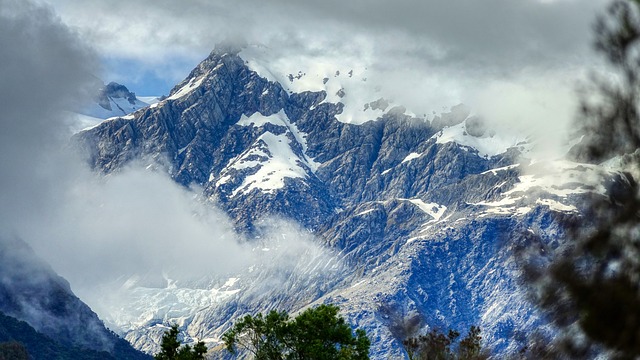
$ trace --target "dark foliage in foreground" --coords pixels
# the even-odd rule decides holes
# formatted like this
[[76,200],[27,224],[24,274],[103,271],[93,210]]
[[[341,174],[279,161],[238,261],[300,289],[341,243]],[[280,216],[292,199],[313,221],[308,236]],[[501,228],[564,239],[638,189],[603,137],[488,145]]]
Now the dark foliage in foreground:
[[[608,193],[604,195],[595,194],[587,201],[588,214],[564,222],[569,239],[569,245],[559,251],[546,267],[540,263],[530,266],[528,273],[539,290],[536,299],[561,331],[561,337],[549,345],[543,337],[532,342],[531,347],[522,353],[524,358],[564,358],[587,359],[603,353],[614,359],[634,359],[640,357],[640,202],[637,185],[630,174],[608,185]],[[596,28],[596,47],[608,60],[618,75],[616,80],[596,78],[595,85],[583,102],[581,124],[586,137],[572,152],[580,160],[598,163],[616,156],[625,169],[632,171],[640,168],[640,114],[638,101],[640,93],[640,0],[619,0],[612,3],[607,14],[598,20]]]
[[204,360],[207,348],[203,342],[198,342],[192,347],[189,345],[182,346],[178,338],[179,331],[178,326],[174,324],[170,329],[166,331],[162,338],[161,347],[161,351],[153,357],[157,360]]
[[30,360],[30,356],[27,350],[23,344],[19,342],[13,341],[9,341],[11,342],[0,343],[0,360]]
[[274,360],[368,360],[370,342],[364,330],[357,329],[354,336],[351,328],[342,317],[338,315],[339,307],[332,305],[322,305],[305,311],[291,320],[286,312],[272,311],[265,316],[259,313],[255,316],[248,315],[239,321],[227,332],[222,336],[227,350],[233,354],[243,351],[250,353],[257,359]]

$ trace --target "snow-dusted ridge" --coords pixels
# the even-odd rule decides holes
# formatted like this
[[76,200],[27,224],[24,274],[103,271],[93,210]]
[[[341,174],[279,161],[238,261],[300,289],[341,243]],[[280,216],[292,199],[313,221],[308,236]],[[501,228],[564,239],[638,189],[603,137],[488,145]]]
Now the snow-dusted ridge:
[[167,100],[175,100],[187,95],[193,91],[200,86],[205,79],[207,75],[206,73],[198,78],[193,78],[185,85],[172,94]]
[[398,200],[408,201],[417,206],[421,210],[433,218],[434,221],[438,221],[443,215],[446,212],[447,208],[446,206],[435,203],[426,203],[420,199],[400,199]]
[[[323,102],[345,104],[342,112],[336,116],[339,121],[358,124],[371,120],[375,120],[393,108],[399,109],[396,103],[384,98],[379,89],[371,86],[367,83],[367,64],[361,61],[349,60],[351,63],[336,65],[333,58],[304,57],[286,58],[279,56],[267,47],[259,45],[247,45],[238,55],[245,60],[248,67],[262,77],[280,84],[288,93],[300,93],[306,91],[326,91],[326,97]],[[413,113],[402,110],[409,115]]]
[[110,83],[99,90],[98,97],[93,102],[74,112],[70,115],[78,118],[72,129],[73,132],[90,130],[105,120],[123,119],[130,120],[134,119],[133,113],[148,106],[156,107],[160,101],[160,98],[153,96],[137,97],[124,86],[116,83]]
[[119,98],[109,97],[108,99],[110,104],[111,110],[102,107],[96,103],[91,105],[84,109],[80,110],[81,114],[96,118],[103,119],[127,115],[140,109],[148,106],[149,104],[138,99],[136,99],[132,105],[126,98]]

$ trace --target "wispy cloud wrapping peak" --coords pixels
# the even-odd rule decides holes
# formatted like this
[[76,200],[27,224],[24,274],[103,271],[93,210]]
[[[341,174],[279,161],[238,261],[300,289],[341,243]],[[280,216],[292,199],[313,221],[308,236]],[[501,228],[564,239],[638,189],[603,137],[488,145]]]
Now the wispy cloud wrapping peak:
[[583,64],[589,57],[591,30],[595,15],[604,8],[607,0],[561,0],[557,1],[525,0],[521,1],[501,0],[472,1],[468,0],[442,1],[437,0],[309,1],[276,0],[267,2],[254,0],[218,1],[115,0],[111,1],[88,0],[80,2],[69,0],[48,0],[61,14],[64,20],[80,29],[105,57],[132,58],[169,72],[167,62],[180,63],[184,76],[188,72],[187,63],[193,65],[210,51],[216,43],[231,37],[239,37],[274,48],[286,49],[290,56],[328,51],[356,56],[365,43],[372,45],[365,49],[379,66],[410,63],[417,74],[461,72],[465,76],[511,76],[525,68],[563,68],[572,64]]

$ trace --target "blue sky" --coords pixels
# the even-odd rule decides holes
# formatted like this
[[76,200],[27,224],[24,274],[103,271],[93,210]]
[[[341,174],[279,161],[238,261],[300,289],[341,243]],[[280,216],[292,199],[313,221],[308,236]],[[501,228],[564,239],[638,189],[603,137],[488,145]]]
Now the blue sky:
[[102,56],[101,60],[103,68],[100,76],[105,83],[113,81],[126,85],[129,90],[135,93],[139,96],[158,96],[167,95],[177,82],[188,75],[191,70],[196,66],[199,60],[176,58],[171,60],[172,76],[168,76],[152,66],[133,58]]

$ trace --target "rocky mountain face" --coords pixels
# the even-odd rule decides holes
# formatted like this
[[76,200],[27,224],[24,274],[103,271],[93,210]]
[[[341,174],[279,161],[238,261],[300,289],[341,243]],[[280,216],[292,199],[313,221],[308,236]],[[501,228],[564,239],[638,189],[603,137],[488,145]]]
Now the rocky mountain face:
[[[98,102],[100,106],[107,110],[113,110],[110,103],[109,99],[125,99],[129,104],[134,105],[137,99],[134,93],[130,92],[125,86],[114,82],[110,82],[100,90],[98,97]],[[125,116],[128,112],[124,114]]]
[[[269,264],[280,261],[276,256],[239,274],[212,274],[206,281],[178,283],[171,288],[140,283],[129,287],[137,302],[115,315],[124,334],[139,349],[155,351],[164,324],[178,320],[187,338],[205,339],[211,346],[239,315],[276,308],[294,312],[317,303],[330,302],[339,306],[352,325],[366,328],[372,341],[372,358],[403,358],[401,339],[422,326],[464,330],[474,323],[482,327],[486,344],[501,352],[521,346],[528,331],[544,323],[528,301],[518,261],[518,250],[527,247],[551,251],[559,246],[562,229],[557,221],[566,216],[579,216],[581,196],[588,193],[606,193],[613,184],[624,183],[624,175],[583,164],[561,161],[532,163],[524,158],[529,145],[518,139],[506,139],[492,132],[481,119],[469,116],[469,110],[460,105],[430,121],[414,117],[403,108],[372,96],[371,103],[362,104],[363,112],[376,110],[370,121],[354,124],[337,121],[346,104],[328,101],[327,91],[288,92],[282,84],[262,77],[253,60],[244,58],[239,49],[219,47],[161,102],[139,110],[127,117],[111,119],[73,138],[95,169],[106,174],[117,171],[135,159],[165,167],[179,185],[198,185],[212,204],[227,211],[239,232],[259,239],[264,216],[276,216],[295,221],[329,251],[330,257],[307,254],[286,271]],[[349,90],[343,90],[341,98],[348,99]],[[277,277],[277,287],[268,284]]]
[[[43,261],[36,256],[26,243],[18,240],[0,239],[0,306],[1,334],[4,341],[15,340],[24,342],[32,355],[43,354],[70,355],[76,354],[78,358],[149,359],[149,357],[135,350],[124,340],[105,328],[103,323],[91,309],[73,294],[67,281],[60,277]],[[44,355],[35,359],[49,358]],[[20,324],[18,320],[26,322]]]

